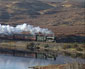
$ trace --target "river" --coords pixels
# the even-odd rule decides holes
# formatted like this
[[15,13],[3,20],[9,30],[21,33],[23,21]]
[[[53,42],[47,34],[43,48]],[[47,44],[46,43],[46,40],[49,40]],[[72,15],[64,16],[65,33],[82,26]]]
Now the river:
[[56,57],[56,61],[52,60],[36,59],[34,58],[30,58],[16,57],[8,55],[0,55],[0,69],[28,69],[28,67],[30,67],[38,65],[43,65],[56,64],[63,64],[69,62],[78,61],[79,62],[83,62],[84,64],[85,60],[83,59],[77,58],[73,58],[65,56],[59,55],[60,56]]

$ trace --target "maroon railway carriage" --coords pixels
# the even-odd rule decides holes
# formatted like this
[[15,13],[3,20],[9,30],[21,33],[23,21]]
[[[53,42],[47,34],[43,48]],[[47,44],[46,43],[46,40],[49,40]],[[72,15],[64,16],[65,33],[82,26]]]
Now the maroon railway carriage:
[[18,34],[8,35],[4,35],[0,34],[0,39],[7,39],[11,40],[9,39],[14,40],[22,40],[35,41],[51,41],[51,42],[55,41],[55,36],[53,35],[47,35],[35,34],[36,35],[29,34],[25,34],[21,33],[23,34]]
[[35,41],[36,40],[36,36],[35,35],[27,34],[29,35],[25,34],[14,34],[13,37],[13,39],[15,39],[19,40],[17,39],[22,40],[26,40]]

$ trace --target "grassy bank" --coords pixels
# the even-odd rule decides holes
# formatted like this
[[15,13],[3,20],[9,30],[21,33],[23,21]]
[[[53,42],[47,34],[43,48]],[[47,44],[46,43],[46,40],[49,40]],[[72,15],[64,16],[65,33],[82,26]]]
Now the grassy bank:
[[52,65],[44,66],[40,66],[30,67],[28,68],[37,69],[85,69],[85,64],[73,63],[67,64],[69,63],[65,64],[62,64],[58,65],[60,64],[56,65]]
[[53,52],[55,53],[53,54],[58,53],[62,54],[66,56],[70,56],[76,58],[77,57],[84,58],[85,60],[85,44],[83,43],[58,43],[52,42],[54,43],[50,42],[34,42],[20,41],[15,42],[17,41],[9,41],[7,42],[0,42],[0,47],[12,49],[17,49],[24,50],[22,49],[26,50],[30,50],[34,51],[32,50],[36,51],[40,51],[47,52],[47,53],[49,52]]

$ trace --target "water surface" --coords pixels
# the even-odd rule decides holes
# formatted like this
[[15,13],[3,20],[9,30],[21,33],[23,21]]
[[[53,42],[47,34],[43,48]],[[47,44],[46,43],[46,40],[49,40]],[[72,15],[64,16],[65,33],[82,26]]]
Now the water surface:
[[28,67],[30,67],[38,65],[43,65],[56,64],[63,64],[69,62],[78,61],[79,62],[83,62],[84,64],[85,60],[83,59],[77,58],[75,59],[70,57],[62,56],[61,55],[57,57],[56,61],[52,60],[36,59],[34,58],[29,58],[17,57],[5,55],[0,55],[0,69],[28,69]]

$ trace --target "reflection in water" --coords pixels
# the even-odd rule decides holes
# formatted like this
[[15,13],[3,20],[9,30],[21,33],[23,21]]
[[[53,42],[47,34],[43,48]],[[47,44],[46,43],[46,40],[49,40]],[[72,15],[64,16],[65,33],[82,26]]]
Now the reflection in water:
[[75,61],[82,62],[84,63],[85,61],[84,59],[78,59],[80,58],[75,59],[68,57],[62,56],[58,56],[56,60],[57,61],[49,60],[38,59],[30,58],[16,57],[10,56],[0,55],[0,69],[28,69],[28,67],[36,66],[37,65],[43,65],[56,64],[62,64],[63,63]]

